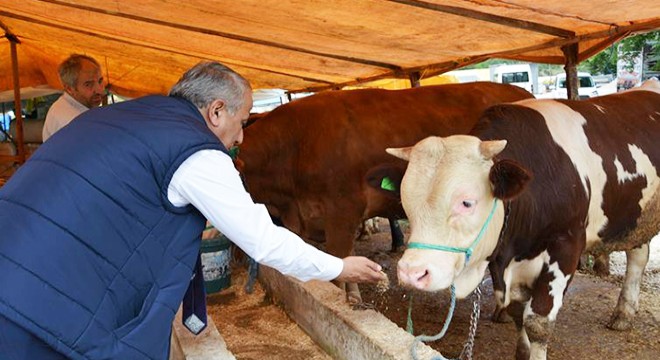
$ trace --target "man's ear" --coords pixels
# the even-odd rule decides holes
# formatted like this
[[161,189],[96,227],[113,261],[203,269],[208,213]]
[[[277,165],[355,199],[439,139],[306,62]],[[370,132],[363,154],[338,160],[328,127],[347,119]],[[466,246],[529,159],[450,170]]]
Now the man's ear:
[[208,106],[207,111],[207,115],[209,120],[212,125],[217,127],[221,124],[223,113],[226,109],[226,106],[224,101],[220,99],[215,99],[217,100],[212,101],[210,105]]
[[74,94],[73,93],[74,88],[73,88],[70,86],[66,84],[63,84],[63,87],[64,91],[70,95]]

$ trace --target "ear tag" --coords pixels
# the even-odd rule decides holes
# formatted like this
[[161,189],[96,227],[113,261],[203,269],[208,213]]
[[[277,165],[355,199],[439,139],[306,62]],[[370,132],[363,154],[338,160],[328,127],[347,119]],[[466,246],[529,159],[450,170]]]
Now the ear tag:
[[385,190],[394,192],[396,191],[396,187],[389,177],[384,177],[381,182],[381,188]]

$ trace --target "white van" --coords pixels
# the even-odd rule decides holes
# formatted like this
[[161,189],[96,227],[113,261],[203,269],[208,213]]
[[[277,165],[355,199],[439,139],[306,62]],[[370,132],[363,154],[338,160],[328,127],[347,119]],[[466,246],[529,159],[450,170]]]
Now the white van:
[[534,93],[532,72],[530,64],[513,64],[511,65],[499,65],[492,70],[492,81],[495,82],[514,85],[521,87],[533,94]]
[[[578,81],[579,85],[578,90],[579,98],[584,99],[599,96],[596,83],[590,73],[584,72],[578,72]],[[561,73],[556,75],[554,86],[553,97],[556,98],[567,99],[566,77],[566,73]]]

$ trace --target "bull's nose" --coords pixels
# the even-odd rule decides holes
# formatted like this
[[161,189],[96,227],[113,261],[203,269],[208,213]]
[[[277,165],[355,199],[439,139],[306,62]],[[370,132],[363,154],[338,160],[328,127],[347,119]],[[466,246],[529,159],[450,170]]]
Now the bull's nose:
[[429,270],[424,266],[414,266],[404,261],[399,261],[398,266],[398,278],[400,283],[404,285],[408,285],[421,290],[425,290],[429,285],[431,280],[431,276]]

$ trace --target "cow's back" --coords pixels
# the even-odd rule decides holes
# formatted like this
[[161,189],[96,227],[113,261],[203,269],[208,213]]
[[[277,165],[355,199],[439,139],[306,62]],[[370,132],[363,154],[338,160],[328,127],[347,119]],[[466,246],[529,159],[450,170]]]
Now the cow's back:
[[596,98],[588,103],[575,102],[568,105],[588,120],[584,130],[595,164],[587,168],[592,172],[588,176],[590,183],[590,207],[587,231],[587,247],[593,247],[601,238],[608,252],[633,247],[646,242],[656,234],[660,228],[660,220],[656,215],[660,205],[660,147],[657,142],[660,137],[660,93],[635,90],[615,95]]
[[[486,111],[471,133],[483,139],[505,139],[509,142],[499,157],[514,159],[532,172],[534,179],[530,185],[530,190],[518,199],[512,209],[510,230],[520,238],[542,238],[554,233],[584,231],[587,248],[598,245],[601,251],[622,250],[645,242],[660,229],[660,223],[652,213],[659,207],[658,190],[659,186],[660,150],[656,140],[660,137],[660,94],[652,91],[630,91],[581,101],[559,100],[525,100],[509,105],[496,105]],[[527,246],[526,253],[531,256],[546,246],[521,242]]]
[[393,161],[384,150],[389,147],[408,146],[429,135],[445,136],[469,131],[485,108],[496,103],[509,102],[532,97],[528,92],[514,86],[485,82],[479,83],[441,85],[401,90],[368,89],[324,92],[283,105],[275,109],[246,129],[244,142],[241,148],[241,156],[246,165],[245,172],[250,191],[256,201],[266,203],[275,214],[285,217],[285,226],[308,235],[315,222],[321,227],[326,217],[338,212],[349,218],[344,209],[364,215],[366,206],[364,176],[369,169],[377,164]]

